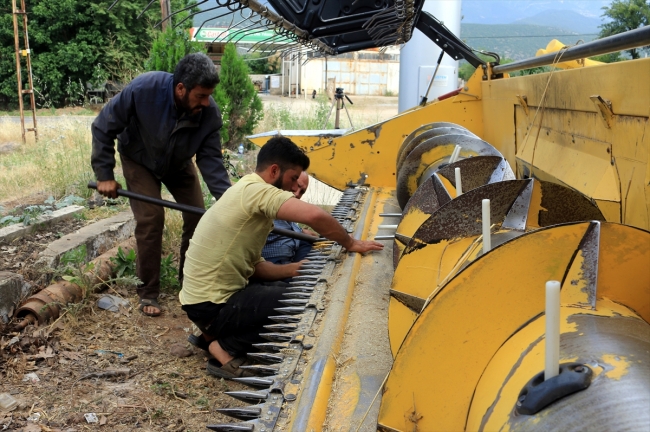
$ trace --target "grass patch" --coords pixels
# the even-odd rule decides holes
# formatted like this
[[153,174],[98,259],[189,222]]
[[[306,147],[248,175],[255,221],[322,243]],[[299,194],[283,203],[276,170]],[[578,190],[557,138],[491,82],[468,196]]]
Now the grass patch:
[[[77,120],[62,120],[54,127],[39,127],[39,141],[35,142],[32,134],[28,135],[27,143],[20,146],[12,152],[0,155],[0,201],[8,201],[26,197],[40,193],[51,195],[56,199],[72,194],[85,198],[89,197],[93,192],[85,185],[95,178],[90,165],[91,145],[91,133],[87,123]],[[19,124],[0,118],[0,142],[22,143]]]

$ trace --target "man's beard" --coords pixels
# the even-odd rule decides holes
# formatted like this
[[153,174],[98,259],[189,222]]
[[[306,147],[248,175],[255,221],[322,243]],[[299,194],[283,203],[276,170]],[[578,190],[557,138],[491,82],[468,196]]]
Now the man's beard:
[[181,110],[189,115],[192,115],[198,113],[202,108],[203,107],[199,106],[199,110],[195,112],[191,109],[190,105],[189,96],[189,92],[186,92],[184,96],[181,99],[180,106],[181,104]]
[[281,169],[279,178],[273,183],[273,187],[274,186],[280,189],[283,189],[283,184],[284,170],[282,170]]

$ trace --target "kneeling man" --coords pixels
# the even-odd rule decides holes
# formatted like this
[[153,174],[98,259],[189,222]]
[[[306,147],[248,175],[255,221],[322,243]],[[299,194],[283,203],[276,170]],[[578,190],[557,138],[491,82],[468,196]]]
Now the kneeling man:
[[219,201],[202,217],[190,242],[185,263],[183,286],[179,296],[183,309],[202,332],[202,341],[214,359],[208,362],[208,372],[221,377],[230,378],[243,375],[244,370],[239,368],[253,344],[265,341],[259,335],[265,324],[272,324],[268,317],[277,313],[273,309],[284,306],[280,302],[286,286],[281,283],[248,283],[249,278],[271,282],[297,276],[301,263],[275,264],[265,261],[260,255],[275,218],[309,225],[323,236],[339,243],[349,251],[363,253],[384,248],[379,242],[354,240],[330,214],[318,207],[295,199],[300,174],[309,167],[309,158],[288,138],[276,135],[263,146],[258,155],[256,172],[244,177],[224,193]]

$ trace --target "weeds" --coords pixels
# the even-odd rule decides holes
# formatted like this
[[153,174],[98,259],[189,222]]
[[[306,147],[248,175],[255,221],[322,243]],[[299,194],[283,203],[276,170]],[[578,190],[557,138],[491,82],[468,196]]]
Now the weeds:
[[126,254],[121,247],[122,246],[118,247],[118,252],[116,256],[109,259],[113,264],[113,270],[117,278],[122,278],[132,276],[136,276],[136,253],[134,249],[129,250]]
[[0,218],[0,227],[21,223],[26,226],[31,225],[38,217],[46,215],[52,213],[51,209],[47,206],[39,205],[31,205],[33,206],[28,206],[23,209],[17,209],[21,213],[16,215],[14,214],[8,215]]
[[[59,119],[55,126],[39,127],[39,142],[34,142],[31,136],[26,144],[10,153],[0,155],[0,201],[10,200],[44,192],[57,199],[72,194],[84,198],[90,197],[92,191],[87,188],[88,181],[95,179],[90,165],[91,137],[89,125],[79,120],[68,121]],[[20,125],[7,120],[0,119],[0,142],[21,142]]]
[[50,196],[44,203],[44,205],[31,205],[23,208],[19,207],[15,208],[9,215],[0,218],[0,227],[21,223],[26,226],[33,224],[39,217],[51,214],[53,210],[62,208],[84,201],[83,199],[72,195],[70,195],[57,202]]
[[178,279],[178,270],[174,264],[174,260],[172,252],[169,255],[161,260],[160,279],[160,286],[161,290],[166,291],[178,292],[181,289]]
[[59,261],[59,266],[63,269],[63,273],[68,275],[73,274],[69,271],[74,268],[78,268],[80,266],[86,261],[87,257],[87,248],[85,244],[84,244],[76,248],[66,252],[62,255]]

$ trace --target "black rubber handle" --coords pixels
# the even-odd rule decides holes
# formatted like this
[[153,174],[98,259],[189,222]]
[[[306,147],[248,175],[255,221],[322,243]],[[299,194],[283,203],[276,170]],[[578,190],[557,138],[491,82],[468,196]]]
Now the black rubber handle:
[[[122,189],[117,189],[117,195],[172,209],[199,215],[203,215],[206,211],[205,209],[169,201],[155,198],[149,196],[136,193]],[[273,228],[272,233],[288,237],[313,243],[318,240],[318,238],[302,233],[295,232],[295,231]],[[97,189],[97,183],[91,180],[88,184],[88,188],[93,189]]]

